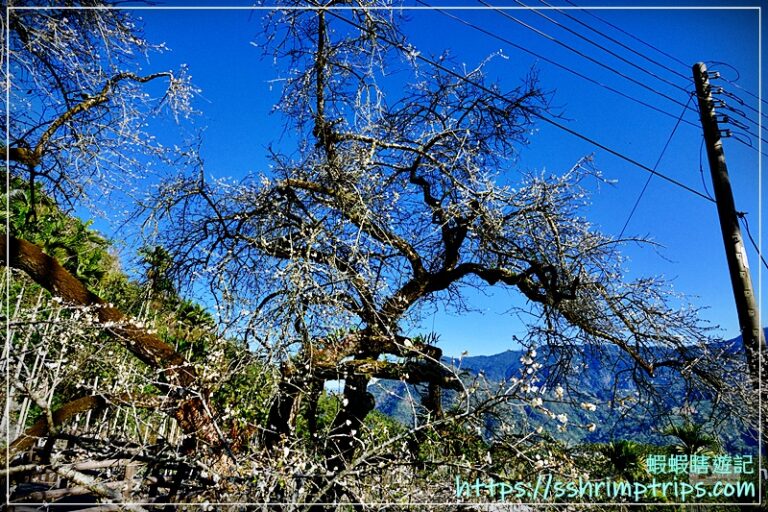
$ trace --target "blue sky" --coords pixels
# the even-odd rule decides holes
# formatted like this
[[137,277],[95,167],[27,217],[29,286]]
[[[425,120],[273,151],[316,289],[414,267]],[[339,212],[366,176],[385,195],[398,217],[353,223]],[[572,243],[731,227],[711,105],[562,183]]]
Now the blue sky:
[[[474,66],[491,53],[501,51],[506,58],[495,58],[489,72],[505,88],[513,88],[533,67],[538,73],[542,88],[553,92],[552,101],[566,126],[653,168],[681,113],[683,118],[658,166],[658,170],[704,193],[700,170],[701,131],[694,108],[682,111],[692,87],[690,65],[697,61],[720,61],[730,64],[709,66],[747,91],[758,93],[758,13],[756,9],[637,9],[650,3],[610,2],[621,9],[565,12],[675,72],[654,64],[593,32],[560,12],[507,10],[503,14],[468,0],[459,2],[439,2],[443,5],[479,7],[448,12],[546,58],[541,60],[435,10],[409,11],[403,28],[420,52],[435,56],[447,49],[456,60]],[[202,149],[207,175],[234,176],[267,170],[266,147],[269,143],[290,145],[289,135],[280,141],[281,120],[268,114],[279,93],[279,64],[261,58],[261,51],[251,43],[259,38],[264,11],[176,10],[140,12],[148,39],[155,42],[165,41],[171,50],[146,64],[147,72],[187,64],[194,83],[203,90],[196,106],[203,113],[197,124],[204,129]],[[627,247],[629,276],[663,275],[672,280],[675,290],[690,296],[693,304],[709,307],[702,317],[723,328],[723,337],[735,337],[738,327],[715,207],[712,203],[653,177],[624,235],[647,235],[660,245],[655,248]],[[564,172],[583,156],[593,154],[596,166],[615,185],[594,184],[593,206],[584,214],[604,232],[618,236],[649,174],[603,150],[544,123],[537,123],[529,146],[521,149],[517,169]],[[471,295],[468,303],[481,311],[460,316],[438,313],[424,320],[422,328],[439,332],[444,352],[455,355],[467,349],[473,355],[496,353],[515,346],[511,336],[523,334],[522,321],[507,310],[521,303],[518,294],[499,289],[489,296]],[[758,152],[729,138],[724,144],[738,210],[746,211],[756,239],[759,227]],[[732,84],[721,81],[721,85],[744,100],[752,132],[757,134],[758,101]],[[543,13],[634,63],[629,65],[539,15]],[[595,15],[683,62],[685,66],[591,16]],[[760,262],[747,242],[754,284],[758,287]],[[607,86],[667,112],[663,114],[609,91]],[[552,60],[606,86],[600,87],[545,61]],[[746,2],[700,2],[674,5],[758,5]],[[705,185],[712,190],[705,154],[701,153]],[[570,47],[604,64],[592,63],[563,46]],[[537,34],[509,17],[537,28],[550,37]],[[611,70],[626,74],[641,84],[632,83]],[[562,0],[552,0],[553,5],[568,5]],[[608,4],[584,1],[583,6]],[[763,204],[768,196],[763,185]]]

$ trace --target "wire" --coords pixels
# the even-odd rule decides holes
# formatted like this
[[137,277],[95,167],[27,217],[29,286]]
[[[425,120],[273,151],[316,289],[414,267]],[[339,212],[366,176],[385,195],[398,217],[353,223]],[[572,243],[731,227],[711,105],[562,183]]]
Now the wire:
[[[734,93],[727,91],[723,88],[721,88],[713,94],[722,94],[731,98],[737,101],[741,105],[757,114],[760,114],[763,118],[768,118],[768,117],[765,113],[761,113],[758,109],[747,103],[740,97]],[[721,77],[719,79],[724,81],[739,88],[741,88],[736,84],[729,82]]]
[[740,129],[745,131],[745,133],[755,136],[750,132],[750,128],[744,123],[734,118],[729,116],[725,116],[723,124],[731,124],[736,127]]
[[[455,20],[471,28],[529,54],[543,61],[555,66],[580,78],[612,92],[624,98],[639,104],[674,119],[676,118],[675,114],[669,112],[658,107],[623,92],[564,65],[556,61],[518,44],[509,39],[488,30],[463,19],[447,11],[435,7],[434,10],[445,16]],[[416,2],[425,6],[433,7],[422,0],[416,0]],[[698,127],[696,123],[684,120],[685,123]]]
[[[737,68],[730,64],[726,62],[722,61],[710,60],[704,61],[707,67],[714,66],[724,66],[733,70],[737,77],[732,80],[738,81],[741,76]],[[727,79],[723,78],[721,79],[728,81]]]
[[[554,19],[539,10],[525,4],[520,0],[514,0],[519,5],[533,10],[537,15],[541,17],[592,45],[600,49],[623,62],[631,66],[636,67],[641,71],[649,75],[666,84],[684,92],[690,92],[685,88],[658,75],[649,70],[642,67],[611,50],[586,37]],[[551,7],[553,7],[542,0],[542,2]]]
[[[747,147],[759,152],[762,155],[768,157],[768,156],[765,152],[759,151],[758,147],[754,145],[750,136],[755,137],[755,135],[749,132],[742,132],[731,130],[729,130],[729,137]],[[766,141],[761,136],[759,140]]]
[[[625,93],[557,62],[520,45],[519,45],[508,39],[463,19],[449,12],[433,6],[421,0],[416,0],[417,3],[430,8],[445,16],[455,20],[471,28],[520,50],[532,55],[538,59],[542,60],[549,63],[614,93],[666,116],[676,119],[675,115],[654,105],[648,103]],[[758,148],[738,137],[734,137],[738,142],[754,150]],[[683,118],[682,122],[699,129],[699,124]],[[748,129],[748,127],[741,127],[749,136],[758,137]],[[683,107],[683,103],[673,100]],[[501,14],[508,16],[505,12]],[[761,154],[768,156],[765,152]],[[763,139],[767,144],[768,140]],[[668,98],[668,96],[661,94]]]
[[[752,128],[745,123],[749,123],[759,130],[761,126],[759,122],[751,117],[742,110],[731,106],[729,103],[722,99],[716,99],[714,107],[733,114],[731,115],[725,113],[719,114],[728,117],[729,121],[723,121],[723,123],[729,122],[746,131],[754,137],[758,137],[757,133],[750,132]],[[735,97],[737,102],[744,106],[743,101],[735,95],[721,88],[713,92],[713,94],[721,94],[733,98]],[[765,124],[761,129],[766,129]],[[761,140],[768,142],[764,139]]]
[[[569,13],[561,9],[555,8],[555,10],[563,15],[608,40],[618,45],[632,53],[655,65],[660,67],[671,73],[676,75],[684,80],[689,81],[691,77],[665,65],[660,63],[644,54],[603,32],[573,16]],[[554,7],[544,0],[540,0],[540,2],[547,6]]]
[[738,212],[737,214],[743,224],[748,237],[752,245],[763,265],[768,269],[768,263],[762,254],[760,250],[751,233],[747,219],[746,213],[742,212]]
[[714,201],[710,193],[706,184],[706,181],[704,177],[703,165],[703,161],[702,156],[705,139],[702,132],[702,138],[700,146],[699,155],[699,171],[704,189],[707,196]]
[[723,100],[718,100],[722,104],[716,107],[727,110],[735,114],[740,117],[744,118],[751,122],[755,123],[757,125],[758,123],[750,118],[748,116],[743,110],[733,107],[729,104]]
[[[569,5],[579,8],[588,15],[611,27],[621,33],[651,49],[662,55],[683,66],[689,68],[689,64],[669,53],[664,51],[642,39],[616,25],[595,14],[587,7],[583,7],[576,4],[571,0],[565,0]],[[727,83],[743,91],[750,96],[763,102],[768,104],[766,100],[753,93],[734,82],[725,78],[721,78]],[[730,68],[735,69],[734,67],[726,63],[721,62]],[[756,112],[760,112],[756,109],[752,109]],[[709,61],[720,63],[719,61]]]
[[[660,173],[630,157],[568,127],[540,113],[534,109],[520,105],[515,105],[530,115],[597,147],[637,167],[710,202],[715,202],[711,198],[675,179],[664,174]],[[423,62],[483,91],[496,98],[512,105],[513,102],[496,91],[482,84],[478,83],[455,71],[433,60],[428,58],[408,47],[381,34],[377,34],[378,39],[409,54],[414,58]],[[361,31],[373,34],[373,29],[361,25],[340,15],[335,11],[328,9],[327,13]]]
[[690,65],[676,57],[662,50],[642,39],[634,35],[612,23],[598,16],[588,9],[590,7],[581,7],[569,0],[565,0],[569,5],[576,7],[580,7],[585,13],[638,42],[666,57],[689,69]]
[[[759,134],[754,133],[743,123],[731,118],[729,122],[745,131],[740,135],[746,135],[748,140],[745,140],[740,137],[732,137],[737,141],[743,145],[752,149],[764,156],[768,156],[768,154],[759,150],[759,148],[752,143],[751,138],[756,138],[768,144],[768,141]],[[753,108],[748,105],[739,97],[735,94],[728,91],[721,87],[720,87],[712,91],[712,94],[717,94],[726,96],[732,98],[740,104],[749,108]],[[730,111],[741,112],[737,109],[733,109],[726,104],[726,107],[720,107]],[[760,127],[760,124],[748,117],[744,116],[744,118],[750,121]],[[725,101],[723,100],[714,100],[717,101]],[[732,132],[736,134],[740,132]]]
[[[665,144],[653,168],[655,171],[660,163],[674,136],[682,120],[695,93],[692,93],[689,97],[688,101],[684,107]],[[654,175],[650,174],[644,185],[625,222],[618,237],[618,240],[622,238],[644,195]]]
[[735,82],[725,78],[721,77],[722,80],[731,85],[741,90],[746,94],[762,102],[763,103],[768,104],[768,101],[759,97],[759,96],[751,92]]
[[[639,66],[635,63],[625,58],[597,43],[587,38],[575,31],[543,13],[525,4],[520,0],[514,0],[519,6],[531,8],[538,15],[593,45],[625,63],[637,67],[647,74],[659,80],[664,83],[688,93],[688,90],[670,81],[665,79],[650,71]],[[753,136],[759,138],[768,144],[768,140],[763,139],[760,135],[752,133],[749,127],[735,119],[731,118],[729,122],[744,131],[748,139]],[[736,68],[724,62],[718,61],[708,61],[733,69],[737,76],[737,81],[740,76]],[[738,138],[735,138],[751,148],[757,149],[751,142],[747,143]],[[544,0],[539,1],[549,7],[554,7]],[[567,14],[568,17],[577,21],[583,25],[589,26]],[[759,124],[747,117],[744,118],[757,125]],[[720,78],[729,83],[734,83],[722,77]],[[565,14],[561,9],[555,9],[559,12]],[[675,72],[676,74],[685,78],[682,74]]]
[[530,25],[513,16],[507,12],[483,0],[476,0],[481,4],[494,10],[504,17],[512,20],[524,27],[545,38],[563,47],[585,59],[637,85],[682,107],[684,104],[678,100],[662,92],[655,90],[642,82],[631,77],[619,71],[613,67],[598,60],[570,46],[545,32]]
[[[751,148],[755,148],[751,139],[748,132],[741,132],[737,131],[729,130],[730,135],[733,139],[738,141]],[[742,139],[743,136],[746,139]]]
[[[741,132],[733,130],[729,130],[729,137],[745,146],[758,152],[764,156],[768,157],[768,154],[759,150],[757,146],[753,144],[752,137],[757,137],[757,136],[748,131]],[[758,138],[764,142],[766,142],[766,140],[759,136]]]
[[[752,118],[742,110],[731,106],[723,100],[717,100],[722,102],[722,105],[715,107],[727,111],[733,114],[731,117],[736,117],[744,120],[752,125],[756,128],[760,129],[760,123]],[[766,125],[761,128],[766,130]]]
[[[716,203],[716,200],[712,196],[709,191],[704,177],[703,164],[703,158],[702,158],[705,141],[704,131],[702,127],[701,132],[701,140],[699,152],[699,172],[704,190],[706,194],[712,201]],[[698,102],[695,102],[695,107],[700,116],[700,110]]]

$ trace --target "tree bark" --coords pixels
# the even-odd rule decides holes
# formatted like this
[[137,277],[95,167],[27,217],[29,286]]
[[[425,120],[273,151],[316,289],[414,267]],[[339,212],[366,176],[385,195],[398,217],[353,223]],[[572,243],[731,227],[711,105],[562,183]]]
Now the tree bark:
[[[135,325],[121,312],[90,291],[54,258],[46,254],[35,244],[9,235],[0,237],[0,263],[25,272],[31,279],[54,295],[59,297],[70,305],[94,307],[99,321],[135,356],[150,367],[162,369],[166,380],[169,384],[166,388],[171,395],[180,395],[181,390],[194,386],[197,377],[194,368],[172,347],[156,336]],[[213,423],[213,419],[201,397],[181,401],[174,414],[183,432],[195,440],[199,440],[213,446],[221,445],[222,440]]]
[[54,425],[49,425],[46,417],[42,417],[31,427],[25,431],[22,435],[11,443],[9,447],[9,460],[6,462],[9,464],[14,455],[30,448],[41,438],[48,436],[51,429],[56,427],[64,423],[78,414],[90,410],[103,408],[106,404],[106,400],[100,396],[87,396],[72,401],[59,408],[52,414]]

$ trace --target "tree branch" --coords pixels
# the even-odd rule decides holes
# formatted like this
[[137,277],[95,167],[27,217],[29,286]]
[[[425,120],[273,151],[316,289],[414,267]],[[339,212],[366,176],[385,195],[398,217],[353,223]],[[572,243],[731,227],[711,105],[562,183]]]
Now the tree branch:
[[68,110],[54,121],[51,124],[41,136],[40,139],[32,152],[33,161],[35,166],[39,163],[45,151],[46,146],[57,130],[76,116],[108,101],[112,89],[120,82],[126,80],[134,81],[140,83],[145,83],[161,77],[172,77],[173,75],[169,72],[162,72],[149,75],[142,77],[130,72],[121,72],[109,79],[98,94],[88,97]]
[[[42,287],[61,298],[68,303],[81,306],[95,306],[99,321],[133,354],[144,363],[154,368],[162,369],[167,380],[172,384],[169,391],[176,394],[183,389],[192,387],[198,379],[195,370],[185,359],[169,345],[157,337],[134,325],[117,309],[107,304],[96,295],[88,290],[78,279],[61,266],[57,260],[47,255],[37,246],[27,241],[11,236],[1,236],[0,241],[0,263],[23,271]],[[195,439],[200,439],[213,446],[219,446],[223,440],[219,434],[203,399],[198,396],[181,402],[176,410],[174,415],[183,431]]]
[[[196,377],[194,369],[169,345],[157,337],[134,325],[117,309],[109,305],[89,290],[54,258],[45,254],[37,245],[10,235],[0,237],[0,263],[25,272],[38,284],[53,294],[60,297],[66,302],[73,305],[95,307],[98,319],[114,335],[123,342],[127,349],[143,362],[153,367],[164,369],[166,377],[173,385],[187,387],[195,383]],[[6,250],[9,258],[6,262]]]

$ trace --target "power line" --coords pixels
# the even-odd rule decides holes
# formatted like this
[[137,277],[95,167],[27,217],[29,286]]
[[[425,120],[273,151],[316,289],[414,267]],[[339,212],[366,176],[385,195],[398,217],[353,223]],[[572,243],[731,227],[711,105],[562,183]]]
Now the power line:
[[[724,100],[717,100],[721,102],[721,104],[716,106],[716,108],[724,109],[731,113],[735,116],[753,125],[757,128],[760,128],[760,123],[756,120],[751,117],[742,110],[738,108],[732,106]],[[763,129],[767,129],[764,126]]]
[[[589,39],[547,15],[525,4],[520,0],[514,0],[519,6],[532,8],[538,16],[540,16],[561,28],[602,50],[625,63],[636,67],[645,73],[657,79],[666,84],[688,93],[688,90],[642,67],[607,48]],[[759,138],[764,142],[768,143],[760,134],[755,134],[750,131],[749,127],[732,118],[730,122],[739,128],[745,131],[748,136]],[[554,9],[581,23],[583,26],[589,26],[558,9]],[[751,143],[747,143],[737,138],[735,138],[749,147],[756,149]],[[729,83],[734,83],[722,77],[718,72],[718,77]],[[539,1],[549,7],[553,7],[544,0]],[[745,116],[746,119],[758,126],[758,123]],[[683,74],[673,71],[674,73],[687,79]],[[733,68],[726,63],[720,62],[720,64]],[[740,104],[745,104],[741,99]],[[486,5],[482,0],[478,0]],[[693,122],[689,124],[695,125]]]
[[[722,113],[718,114],[726,117],[726,120],[721,123],[729,123],[740,129],[744,130],[752,136],[761,138],[764,142],[768,143],[768,140],[764,139],[759,133],[761,126],[758,120],[753,119],[740,109],[733,107],[726,101],[722,99],[718,99],[713,101],[715,108],[724,110],[730,113]],[[720,94],[736,98],[738,103],[743,104],[742,100],[735,95],[723,89],[721,90],[713,91],[713,94]],[[745,123],[749,123],[757,128],[757,132],[751,132],[752,128]],[[762,129],[766,129],[764,124]]]
[[547,39],[561,46],[587,60],[645,89],[670,101],[680,106],[684,105],[682,102],[662,92],[655,90],[642,82],[631,77],[617,70],[613,67],[598,60],[580,51],[539,29],[532,26],[513,16],[507,12],[483,0],[478,0],[479,3],[494,10],[503,16],[514,21],[522,26]]
[[[759,148],[754,145],[749,137],[754,137],[758,138],[762,141],[768,143],[768,141],[759,135],[753,133],[745,126],[742,124],[740,125],[745,128],[745,130],[748,140],[744,140],[743,138],[738,136],[740,132],[729,130],[726,131],[726,137],[729,137],[743,145],[752,149],[762,155],[768,157],[768,154],[759,150]],[[715,102],[723,102],[723,106],[718,106],[718,108],[723,108],[731,110],[723,100],[719,99],[715,100]],[[738,123],[734,123],[732,119],[726,119],[725,123],[732,122],[736,127]],[[695,106],[698,113],[698,101]],[[701,157],[700,159],[700,171],[701,169]],[[702,173],[702,182],[703,180],[703,171]],[[724,89],[721,93],[725,93]]]
[[[516,105],[530,115],[539,119],[619,158],[676,186],[710,202],[716,201],[689,186],[675,179],[657,171],[624,154],[570,128],[540,113],[534,109],[520,105]],[[513,102],[496,91],[482,84],[478,83],[455,71],[405,46],[401,43],[395,41],[382,34],[376,34],[379,39],[409,54],[415,59],[419,60],[456,78],[483,91],[492,96],[504,102],[511,104]],[[331,9],[327,13],[363,32],[374,34],[373,29],[361,25],[340,15]]]
[[700,146],[699,155],[699,171],[703,187],[707,196],[714,201],[708,189],[704,175],[702,155],[705,141],[702,132],[702,138]]
[[[692,99],[696,95],[693,92],[689,97],[689,99],[677,120],[653,168],[655,171],[660,163],[674,136]],[[644,185],[627,218],[617,239],[621,239],[644,195],[654,175],[650,174]]]
[[[711,66],[713,68],[719,66],[724,66],[732,70],[736,75],[733,81],[738,81],[741,77],[741,75],[737,68],[727,62],[714,60],[707,60],[703,62],[707,65],[708,70]],[[724,77],[723,80],[727,80]]]
[[[733,138],[742,144],[755,150],[764,156],[768,156],[765,152],[759,151],[759,148],[752,144],[750,137],[758,139],[768,144],[768,140],[761,135],[760,130],[761,124],[750,117],[744,112],[729,105],[725,100],[719,98],[713,101],[722,105],[715,105],[716,108],[724,109],[739,116],[753,124],[758,128],[757,133],[753,133],[748,126],[734,118],[726,116],[726,120],[721,122],[725,124],[729,123],[743,130],[743,135],[747,135],[748,142],[739,137],[735,136]],[[760,112],[749,105],[737,95],[720,86],[712,88],[712,94],[726,96],[733,99],[739,104],[753,110],[757,113]],[[708,74],[713,75],[712,79],[723,79],[721,75],[717,72],[708,71]],[[733,135],[740,133],[733,131]],[[768,117],[763,114],[763,117]]]
[[[701,141],[699,151],[699,172],[701,180],[702,185],[706,195],[714,202],[716,202],[710,193],[708,189],[704,175],[703,162],[703,152],[705,140],[702,128],[701,135]],[[699,116],[701,115],[699,105],[697,100],[694,105]]]
[[721,77],[720,79],[741,90],[746,94],[763,103],[768,104],[768,101],[759,97],[759,96],[753,93],[731,80]]
[[[416,2],[434,10],[445,16],[455,20],[471,28],[529,54],[539,59],[549,63],[585,80],[625,98],[671,118],[676,119],[675,115],[658,107],[623,92],[586,75],[515,43],[508,39],[486,29],[461,18],[449,12],[429,4],[421,0],[416,0]],[[757,148],[750,142],[738,137],[732,137],[739,143],[749,148],[757,151]],[[698,129],[700,124],[685,119],[681,121]],[[750,131],[748,127],[744,126],[743,128],[749,137],[759,137]],[[677,100],[672,100],[680,105],[684,106],[683,102],[677,102]],[[767,144],[768,140],[760,138]],[[760,152],[767,157],[768,154]],[[690,92],[683,89],[686,93]],[[650,90],[646,85],[645,88]]]
[[[689,65],[671,54],[666,52],[610,22],[596,15],[587,9],[582,9],[585,13],[651,49],[665,56],[683,66],[687,67]],[[763,265],[768,269],[768,264],[760,249],[751,233],[745,213],[738,213],[749,239],[759,258]],[[560,10],[555,9],[582,25],[648,60],[655,62],[642,54],[636,52],[630,48],[614,39]],[[702,159],[702,151],[704,141],[702,137],[702,142],[699,153],[699,169],[703,186],[708,199],[712,202],[716,202],[711,196],[708,191],[704,177]],[[768,101],[764,100],[735,82],[721,76],[720,79],[742,91],[753,98],[768,104]],[[636,203],[619,236],[621,238],[635,209],[647,186],[653,174],[651,174]],[[735,94],[729,92],[729,96],[737,100],[739,104],[748,108],[759,114],[760,110],[756,109],[745,102]],[[760,123],[754,121],[743,112],[741,112],[736,109],[725,107],[729,110],[740,115],[760,127]],[[668,67],[658,63],[656,64],[680,76],[685,76]],[[570,0],[564,0],[573,7],[579,7]],[[734,68],[726,63],[721,63],[735,70],[738,76],[738,71]],[[546,5],[550,5],[543,0],[539,0]],[[760,136],[759,137],[764,142],[768,142]]]
[[[741,131],[726,129],[725,137],[730,138],[755,151],[764,156],[768,157],[768,154],[759,150],[752,142],[752,138],[756,138],[764,142],[768,142],[764,138],[754,134],[748,130]],[[725,121],[724,124],[729,121]],[[746,136],[746,139],[742,138]]]
[[[763,137],[759,137],[752,133],[747,130],[744,132],[737,131],[735,130],[727,129],[725,137],[730,138],[751,149],[755,151],[764,156],[768,157],[768,156],[765,152],[759,151],[759,148],[754,145],[752,141],[752,137],[759,138],[762,142],[767,142]],[[746,140],[742,137],[747,136]]]
[[[668,58],[687,69],[690,65],[673,55],[640,38],[620,27],[595,14],[587,7],[580,6],[576,4],[571,0],[564,0],[570,5],[577,8],[589,16],[614,29],[641,44]],[[726,82],[743,91],[750,96],[768,105],[768,101],[759,97],[759,96],[744,88],[738,84],[725,78],[721,78]],[[757,109],[753,109],[757,113]],[[726,63],[722,63],[731,66]]]
[[[713,94],[721,94],[731,98],[735,100],[742,106],[765,118],[768,118],[768,115],[761,113],[758,109],[747,103],[740,97],[736,94],[725,90],[725,88],[719,86],[713,88]],[[718,77],[717,79],[721,79],[727,82],[727,80],[722,79],[722,77]]]
[[[705,192],[708,197],[713,198],[708,190],[704,176],[702,157],[702,153],[705,141],[702,132],[702,138],[699,151],[699,171],[703,187]],[[745,141],[735,135],[739,132],[732,132],[729,136],[735,140],[757,151],[761,155],[768,156],[765,152],[760,151],[752,145],[751,141]],[[698,102],[694,103],[697,112],[700,116]],[[765,139],[759,138],[765,142]]]
[[584,22],[566,11],[555,7],[543,0],[539,1],[548,7],[552,7],[558,12],[586,28],[608,40],[620,46],[630,52],[657,66],[662,68],[671,73],[687,81],[690,80],[690,77],[653,59],[629,46],[617,39]]
[[[751,135],[748,131],[747,133],[737,131],[729,130],[729,137],[742,143],[747,146],[751,148],[755,148],[755,147],[750,136]],[[746,137],[746,139],[743,138]]]
[[768,263],[762,254],[759,247],[755,241],[751,233],[747,219],[746,213],[742,212],[738,212],[737,215],[741,220],[749,239],[759,258],[764,266],[768,269]]
[[[473,29],[531,55],[538,59],[553,65],[578,77],[616,94],[624,98],[639,104],[671,118],[675,119],[676,115],[623,92],[582,73],[516,43],[507,38],[483,28],[440,8],[434,7],[434,10],[445,16],[455,20]],[[422,0],[416,0],[416,2],[428,7],[433,7]],[[692,126],[698,127],[697,124],[687,120],[682,121]]]
[[634,35],[590,11],[588,7],[581,7],[569,0],[565,0],[569,5],[576,7],[580,7],[583,12],[607,25],[638,42],[662,55],[667,57],[688,69],[689,65],[678,58],[662,50],[642,39]]
[[[566,31],[607,53],[617,59],[631,66],[636,67],[641,71],[666,84],[684,92],[690,92],[685,88],[658,75],[649,70],[642,67],[600,44],[586,37],[544,13],[539,10],[525,4],[519,0],[514,1],[519,5],[532,9],[539,16],[545,19]],[[546,4],[543,0],[540,1]]]
[[[729,68],[736,74],[736,78],[732,80],[725,77],[718,71],[709,70],[710,80],[720,80],[741,90],[756,99],[761,99],[737,83],[741,76],[737,68],[726,62],[720,61],[711,61],[704,61],[713,67],[722,66]],[[762,113],[757,109],[748,104],[741,98],[737,95],[727,91],[722,87],[717,88],[723,94],[733,98],[741,105],[752,110],[754,113],[762,115],[763,118],[768,118],[768,115]],[[743,111],[732,107],[725,107],[750,122],[759,127],[759,123]],[[572,18],[576,21],[583,24],[578,18],[574,18],[567,13],[563,12],[563,14]],[[679,75],[683,76],[682,74],[672,71]],[[541,2],[546,3],[545,0],[540,0]],[[589,25],[584,24],[585,26],[589,27]],[[724,102],[724,100],[718,100]]]

